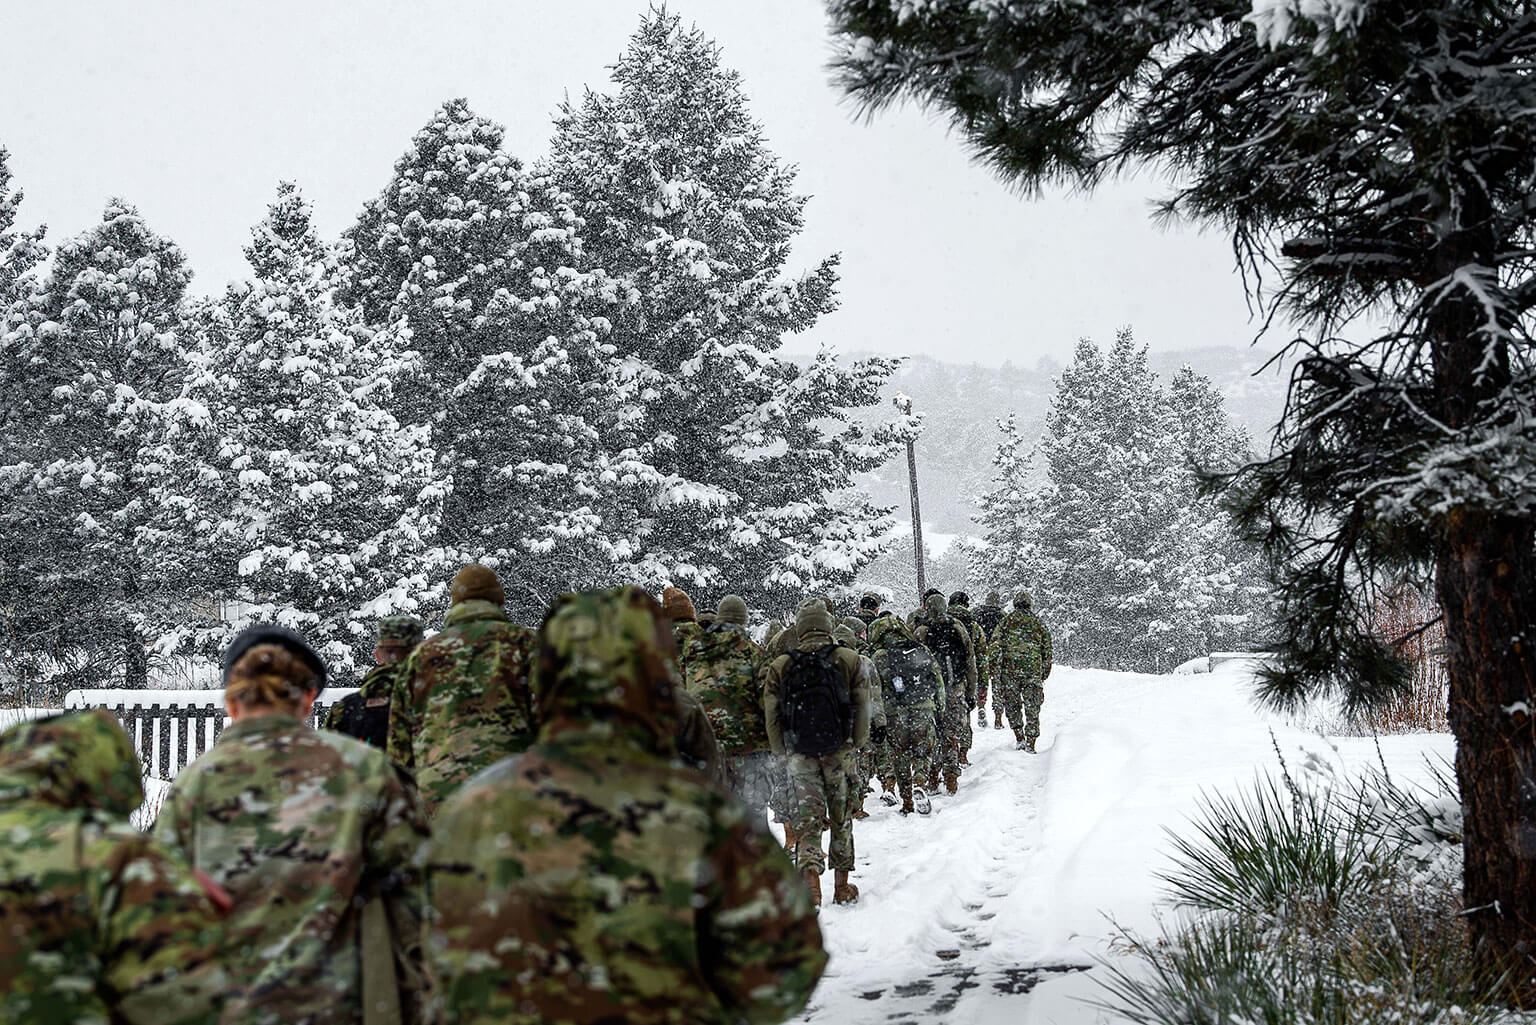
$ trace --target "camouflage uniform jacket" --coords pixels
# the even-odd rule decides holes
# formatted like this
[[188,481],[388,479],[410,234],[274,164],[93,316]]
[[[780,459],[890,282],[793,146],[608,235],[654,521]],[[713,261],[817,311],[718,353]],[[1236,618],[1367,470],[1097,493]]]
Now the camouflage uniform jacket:
[[[861,672],[860,655],[853,649],[838,645],[831,655],[841,670],[849,688],[852,713],[851,744],[860,749],[868,743],[871,710],[869,693],[865,688],[867,681]],[[780,717],[784,678],[793,660],[787,652],[775,658],[763,670],[763,710],[770,747],[775,754],[788,754]],[[830,634],[814,630],[799,638],[796,651],[814,652],[834,643]]]
[[446,615],[442,631],[415,648],[397,679],[390,707],[389,757],[413,774],[429,812],[466,779],[502,757],[523,750],[533,739],[535,723],[529,678],[534,632],[508,621],[501,607],[489,601],[471,600],[454,605]]
[[213,1021],[229,985],[218,960],[218,915],[182,858],[129,825],[126,817],[143,802],[139,765],[126,735],[111,714],[97,709],[19,725],[0,736],[0,891],[0,1020],[10,1025],[73,1025],[77,1024],[186,1025]]
[[430,946],[437,990],[434,1001],[445,1025],[616,1023],[655,1025],[783,1021],[801,1011],[827,960],[806,890],[780,847],[745,804],[674,762],[677,673],[658,605],[639,588],[564,598],[545,623],[539,669],[541,731],[533,747],[484,771],[448,800],[435,821],[427,868],[434,909]]
[[422,984],[420,934],[424,900],[416,859],[429,833],[426,818],[408,778],[380,752],[340,734],[314,730],[288,715],[274,714],[241,719],[225,729],[214,747],[177,776],[154,829],[158,838],[177,847],[228,891],[233,900],[223,954],[237,989],[225,1017],[245,1025],[357,1025],[362,1009],[359,939],[360,913],[368,898],[382,897],[397,944],[397,967],[409,1022],[419,1020]]
[[691,649],[695,641],[703,635],[704,627],[694,620],[675,620],[672,624],[677,661],[680,671],[686,666],[691,653]]
[[387,749],[390,700],[403,663],[397,662],[373,667],[365,677],[358,691],[348,696],[330,708],[324,724],[325,729],[348,735],[380,750]]
[[679,716],[675,741],[681,761],[717,785],[727,785],[727,763],[705,706],[698,698],[680,688],[675,691]]
[[965,605],[950,605],[949,614],[963,627],[971,642],[978,687],[986,672],[987,641],[980,626],[971,610]]
[[705,629],[692,645],[689,656],[683,668],[684,687],[703,703],[724,756],[732,760],[767,751],[769,747],[756,673],[763,651],[749,639],[744,629],[727,624],[717,624]]
[[880,676],[872,658],[862,654],[860,657],[862,685],[869,695],[871,713],[870,722],[872,727],[887,728],[888,722],[884,707]]
[[1032,611],[1015,609],[1006,615],[996,629],[989,652],[989,665],[996,675],[1016,681],[1039,681],[1049,676],[1052,664],[1052,647],[1050,633],[1039,618]]

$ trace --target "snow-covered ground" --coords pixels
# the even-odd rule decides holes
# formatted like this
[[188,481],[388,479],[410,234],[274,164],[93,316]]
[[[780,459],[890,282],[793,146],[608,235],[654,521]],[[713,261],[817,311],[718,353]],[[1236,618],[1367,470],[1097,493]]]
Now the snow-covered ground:
[[[904,818],[871,796],[855,834],[861,899],[852,907],[826,906],[820,917],[831,962],[802,1022],[832,1025],[899,1020],[1007,1025],[1088,1023],[1114,1020],[1083,1001],[1101,996],[1096,971],[1070,971],[1114,955],[1112,922],[1139,932],[1156,932],[1161,895],[1155,874],[1169,866],[1165,829],[1184,831],[1202,789],[1233,789],[1278,766],[1275,742],[1295,777],[1324,766],[1351,772],[1379,758],[1371,738],[1324,739],[1252,706],[1249,667],[1236,662],[1208,674],[1155,676],[1057,668],[1048,682],[1039,754],[1015,751],[1011,730],[980,730],[958,796],[935,798],[932,816]],[[1381,755],[1397,779],[1427,779],[1427,759],[1450,760],[1454,742],[1445,735],[1381,737]]]

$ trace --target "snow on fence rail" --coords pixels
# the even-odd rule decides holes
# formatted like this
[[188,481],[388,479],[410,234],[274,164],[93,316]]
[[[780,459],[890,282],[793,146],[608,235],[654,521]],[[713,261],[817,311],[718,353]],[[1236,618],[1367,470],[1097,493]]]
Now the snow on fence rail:
[[[147,776],[170,781],[184,767],[212,747],[226,724],[223,690],[162,690],[88,689],[70,691],[65,698],[65,709],[105,708],[117,716],[132,739]],[[331,706],[355,692],[356,688],[327,688],[318,695],[309,723],[317,727]]]

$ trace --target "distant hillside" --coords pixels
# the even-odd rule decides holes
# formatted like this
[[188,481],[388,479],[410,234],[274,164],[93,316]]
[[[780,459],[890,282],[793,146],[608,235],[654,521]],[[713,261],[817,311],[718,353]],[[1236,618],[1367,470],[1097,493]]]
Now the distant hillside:
[[[915,356],[889,381],[879,418],[890,413],[889,397],[899,391],[911,396],[925,416],[925,432],[917,447],[923,518],[929,529],[952,534],[972,534],[976,496],[988,488],[999,433],[995,424],[1014,411],[1026,437],[1037,438],[1043,433],[1045,413],[1063,364],[1046,359],[1027,369],[1007,362],[1001,367],[951,364],[925,356]],[[1148,354],[1153,370],[1166,382],[1184,363],[1211,379],[1226,398],[1230,415],[1247,428],[1257,449],[1265,450],[1283,405],[1287,379],[1272,369],[1257,377],[1251,376],[1264,364],[1265,354],[1253,349],[1219,347]],[[898,518],[905,519],[907,507],[907,470],[904,458],[888,464],[862,482],[879,503],[897,507]]]

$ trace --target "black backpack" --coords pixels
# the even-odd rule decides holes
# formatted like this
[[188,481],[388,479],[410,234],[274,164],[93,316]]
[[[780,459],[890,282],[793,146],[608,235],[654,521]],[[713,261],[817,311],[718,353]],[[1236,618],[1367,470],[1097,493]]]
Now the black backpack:
[[935,621],[931,619],[927,625],[927,645],[940,660],[949,683],[953,685],[958,678],[962,683],[966,675],[966,652],[959,633],[960,629],[952,618],[946,616]]
[[976,621],[983,632],[984,640],[990,643],[997,626],[1001,621],[1004,615],[1002,609],[995,605],[987,604],[976,610],[974,614]]
[[793,753],[818,757],[834,752],[848,743],[852,734],[852,708],[849,684],[832,654],[838,646],[833,643],[814,651],[793,651],[789,653],[790,662],[782,681],[780,722],[786,746]]
[[936,665],[931,653],[916,640],[894,640],[883,648],[884,654],[883,679],[890,703],[902,706],[934,700],[936,692]]

